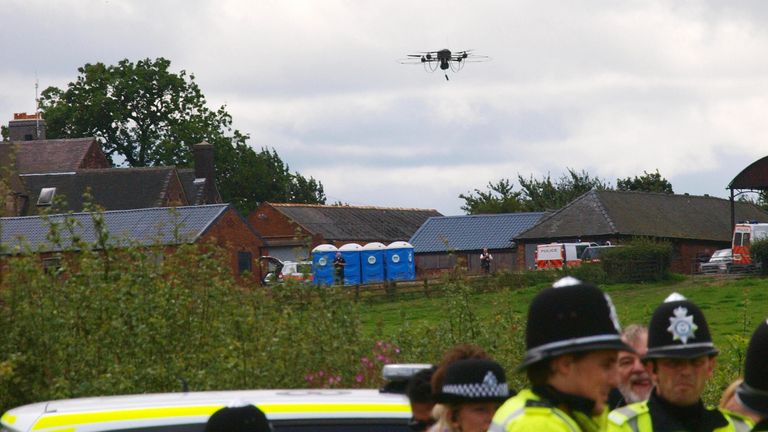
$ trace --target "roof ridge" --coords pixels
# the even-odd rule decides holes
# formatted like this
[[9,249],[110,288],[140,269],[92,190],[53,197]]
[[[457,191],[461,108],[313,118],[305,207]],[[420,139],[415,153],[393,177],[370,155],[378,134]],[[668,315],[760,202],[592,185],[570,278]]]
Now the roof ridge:
[[368,206],[337,205],[312,204],[294,203],[278,203],[266,202],[275,207],[302,207],[325,208],[333,209],[336,208],[363,209],[390,210],[424,211],[438,211],[435,209],[415,208],[399,207]]
[[[158,207],[141,208],[136,209],[106,210],[100,213],[106,214],[127,213],[133,213],[148,212],[166,210],[177,210],[198,209],[208,207],[227,207],[231,205],[228,203],[222,203],[218,204],[212,204],[194,205],[180,206]],[[46,217],[54,217],[81,216],[90,215],[95,212],[74,212],[70,213],[62,213],[46,215]],[[29,216],[22,216],[2,217],[0,220],[21,219],[40,218],[44,215],[31,215]]]
[[607,210],[600,197],[597,193],[599,191],[594,191],[596,196],[596,204],[598,208],[599,213],[603,216],[613,232],[615,233],[618,232],[616,225]]

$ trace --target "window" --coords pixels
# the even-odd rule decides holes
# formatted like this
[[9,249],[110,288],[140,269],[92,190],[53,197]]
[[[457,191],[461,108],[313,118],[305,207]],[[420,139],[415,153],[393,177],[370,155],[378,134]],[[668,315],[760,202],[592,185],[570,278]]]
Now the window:
[[241,274],[245,272],[252,272],[252,256],[251,252],[247,251],[238,251],[238,274]]
[[50,188],[42,188],[37,202],[37,206],[51,206],[56,192],[56,187]]
[[50,257],[42,259],[42,263],[43,267],[45,273],[50,274],[56,274],[60,270],[61,266],[61,257]]

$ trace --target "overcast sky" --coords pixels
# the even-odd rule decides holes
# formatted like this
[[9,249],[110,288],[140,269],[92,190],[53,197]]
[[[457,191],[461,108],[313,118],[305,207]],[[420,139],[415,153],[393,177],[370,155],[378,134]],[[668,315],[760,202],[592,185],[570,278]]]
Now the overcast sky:
[[[0,121],[5,125],[14,112],[34,112],[35,76],[42,88],[65,85],[77,77],[77,67],[89,63],[164,57],[172,61],[172,70],[192,72],[213,109],[225,103],[237,129],[250,135],[254,148],[273,147],[291,169],[321,180],[330,203],[340,201],[354,205],[433,208],[446,215],[461,214],[459,195],[502,178],[560,176],[570,167],[615,183],[617,179],[657,170],[672,183],[675,192],[726,197],[728,182],[750,163],[768,153],[768,1],[581,1],[293,0],[0,0]],[[444,49],[474,51],[492,57],[490,62],[472,63],[446,81],[440,72],[429,74],[419,65],[400,65],[397,60],[415,51]]]

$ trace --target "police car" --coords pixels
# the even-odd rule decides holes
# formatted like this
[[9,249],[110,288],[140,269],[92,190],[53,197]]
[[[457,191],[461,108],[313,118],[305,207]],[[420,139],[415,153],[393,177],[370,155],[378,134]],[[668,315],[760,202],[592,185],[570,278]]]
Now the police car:
[[[408,424],[411,417],[410,405],[404,394],[373,390],[350,389],[346,390],[325,389],[321,390],[261,390],[190,392],[85,398],[40,402],[11,409],[0,418],[1,432],[89,432],[104,431],[127,432],[202,432],[210,415],[221,408],[236,402],[254,404],[264,412],[272,424],[275,432],[328,431],[355,432],[359,431],[382,432],[404,432],[409,430]],[[394,374],[403,374],[403,367]]]

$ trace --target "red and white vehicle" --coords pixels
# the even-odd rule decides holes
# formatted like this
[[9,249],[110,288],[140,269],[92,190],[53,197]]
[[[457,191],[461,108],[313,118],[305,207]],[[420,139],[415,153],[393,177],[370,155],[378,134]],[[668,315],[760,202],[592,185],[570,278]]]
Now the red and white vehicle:
[[750,257],[750,246],[751,242],[768,238],[768,223],[743,223],[735,225],[732,245],[733,265],[749,265],[753,263]]
[[581,256],[585,249],[590,246],[597,246],[597,243],[581,242],[575,243],[554,243],[538,245],[535,254],[536,269],[559,269],[565,266],[570,267],[581,265]]

